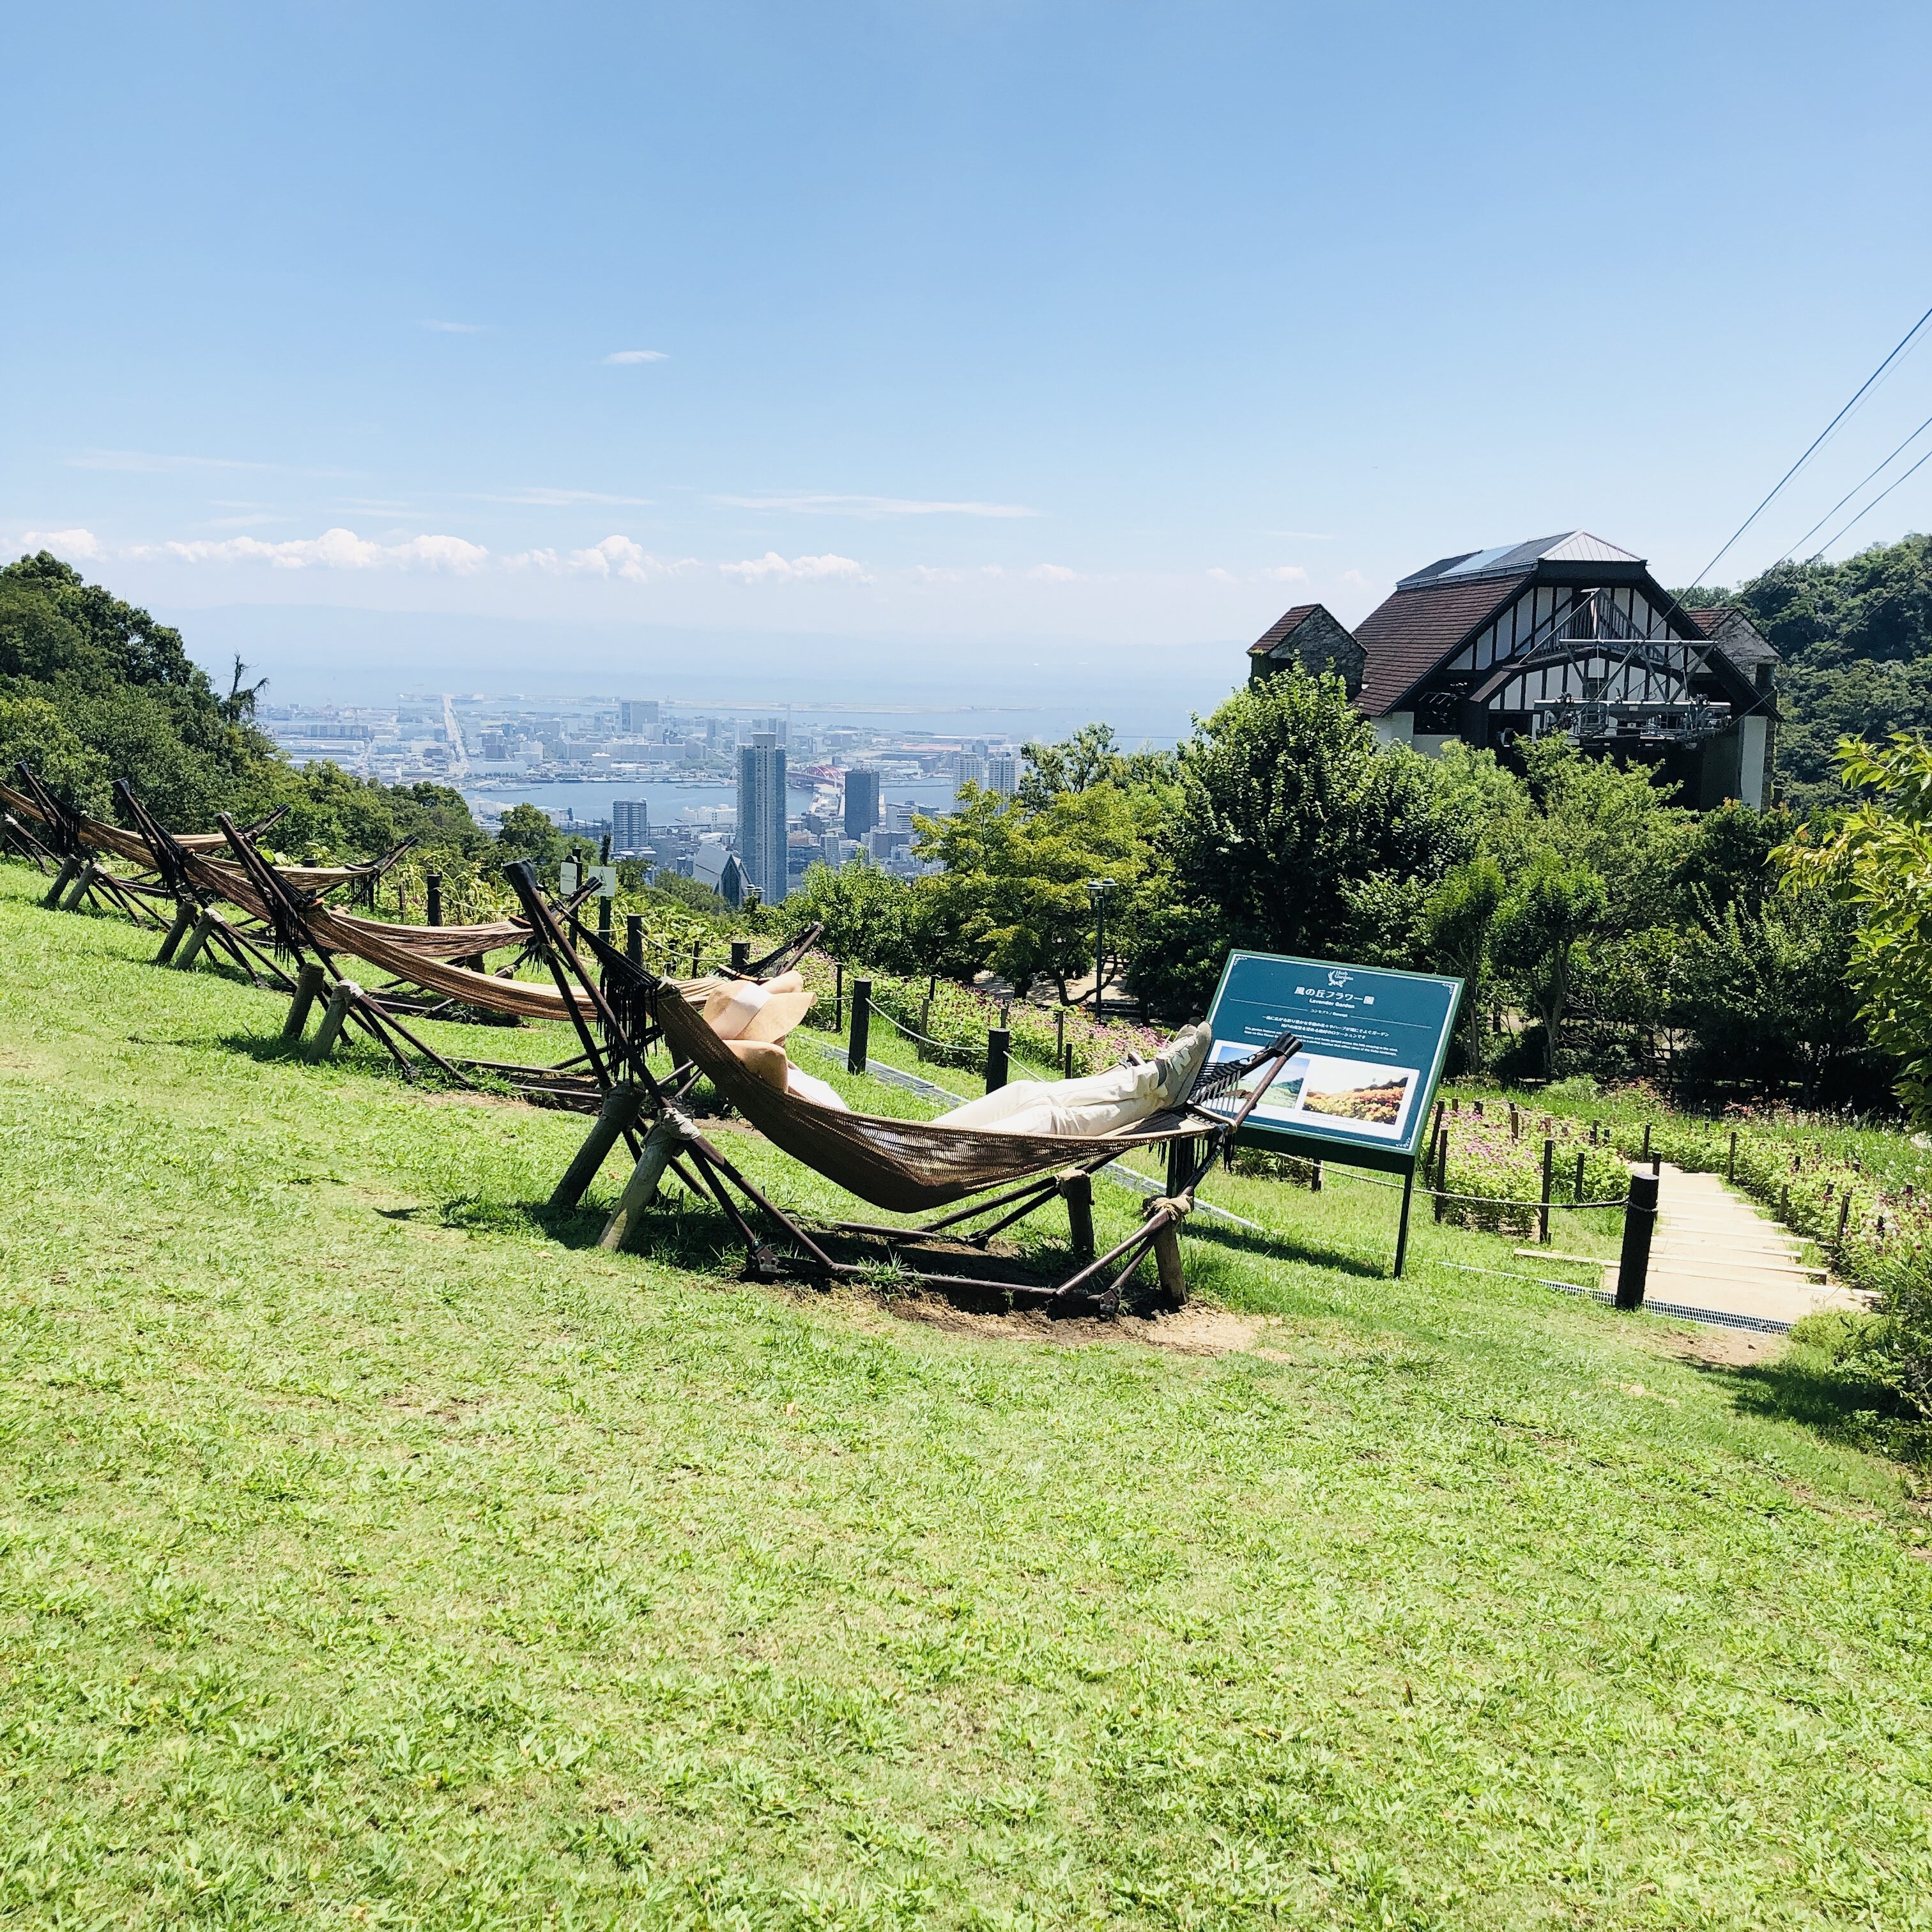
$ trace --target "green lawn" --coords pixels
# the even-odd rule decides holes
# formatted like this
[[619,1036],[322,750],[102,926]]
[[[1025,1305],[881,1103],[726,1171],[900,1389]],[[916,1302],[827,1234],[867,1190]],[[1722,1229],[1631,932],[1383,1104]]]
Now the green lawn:
[[[700,1268],[723,1237],[714,1219],[663,1216],[652,1241],[694,1270],[596,1252],[597,1210],[558,1221],[541,1205],[586,1123],[507,1103],[412,1093],[368,1057],[314,1067],[274,1048],[284,1003],[220,976],[152,968],[152,939],[109,919],[40,912],[33,874],[0,866],[0,1918],[27,1924],[915,1926],[1902,1926],[1932,1922],[1932,1584],[1923,1522],[1900,1469],[1846,1444],[1876,1425],[1804,1356],[1742,1372],[1677,1359],[1682,1331],[1445,1262],[1518,1269],[1508,1242],[1420,1222],[1412,1279],[1386,1279],[1393,1196],[1217,1178],[1217,1196],[1278,1233],[1190,1237],[1203,1292],[1262,1323],[1230,1354],[956,1333],[862,1298],[752,1290]],[[794,1204],[830,1206],[826,1191],[759,1142],[732,1138],[750,1172]],[[445,1028],[472,1051],[542,1037]],[[1106,1228],[1126,1227],[1130,1198],[1105,1189]]]

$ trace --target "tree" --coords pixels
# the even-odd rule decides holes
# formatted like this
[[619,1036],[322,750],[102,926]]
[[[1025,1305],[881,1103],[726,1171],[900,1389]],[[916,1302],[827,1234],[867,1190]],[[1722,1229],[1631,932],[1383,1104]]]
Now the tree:
[[248,668],[238,652],[234,656],[230,686],[227,697],[220,701],[219,709],[223,717],[232,724],[252,721],[256,715],[260,694],[270,681],[265,676],[246,686],[242,682]]
[[908,939],[913,911],[913,888],[861,856],[836,870],[820,862],[808,866],[798,887],[783,903],[781,916],[785,931],[794,935],[815,922],[824,928],[819,944],[832,957],[854,968],[874,968],[894,972],[908,970]]
[[1123,791],[1172,784],[1175,768],[1173,754],[1146,750],[1129,754],[1121,750],[1111,725],[1091,723],[1078,729],[1070,739],[1050,744],[1028,740],[1022,748],[1026,768],[1020,779],[1018,796],[1028,810],[1042,809],[1058,796],[1107,783]]
[[502,814],[496,842],[506,862],[518,858],[532,859],[541,868],[554,864],[562,853],[563,838],[548,814],[532,804],[520,803],[511,806]]
[[1860,921],[1851,952],[1851,976],[1862,997],[1862,1013],[1873,1042],[1900,1062],[1896,1090],[1922,1126],[1932,1126],[1932,743],[1899,732],[1877,748],[1858,740],[1840,744],[1837,760],[1843,783],[1871,795],[1821,836],[1802,831],[1776,855],[1792,880],[1821,885],[1858,910]]
[[1462,1010],[1467,1070],[1480,1073],[1484,1064],[1483,1000],[1492,928],[1507,892],[1501,866],[1488,854],[1480,854],[1449,874],[1424,902],[1424,918],[1428,955],[1438,968],[1463,980]]
[[1566,866],[1550,852],[1540,853],[1496,913],[1491,944],[1492,956],[1541,1021],[1546,1074],[1556,1076],[1562,1022],[1570,1000],[1580,942],[1602,920],[1607,904],[1603,879],[1582,866]]
[[1152,802],[1102,780],[1083,789],[1054,794],[1039,808],[968,784],[952,814],[915,819],[919,853],[939,861],[941,869],[915,887],[913,940],[926,950],[925,970],[970,974],[980,966],[1008,979],[1022,996],[1040,979],[1051,979],[1064,1003],[1070,977],[1084,971],[1093,958],[1093,919],[1086,882],[1096,875],[1112,876],[1124,890],[1113,916],[1132,918],[1136,890],[1147,868]]
[[1199,1005],[1214,985],[1198,937],[1211,932],[1216,962],[1230,944],[1283,953],[1333,957],[1359,954],[1364,909],[1400,904],[1405,922],[1419,910],[1421,896],[1469,853],[1470,833],[1444,810],[1439,774],[1426,759],[1378,744],[1372,724],[1354,709],[1339,676],[1312,675],[1298,666],[1235,694],[1196,728],[1178,754],[1175,802],[1158,842],[1166,875],[1160,888],[1161,913],[1135,951],[1136,986],[1160,984],[1169,999]]

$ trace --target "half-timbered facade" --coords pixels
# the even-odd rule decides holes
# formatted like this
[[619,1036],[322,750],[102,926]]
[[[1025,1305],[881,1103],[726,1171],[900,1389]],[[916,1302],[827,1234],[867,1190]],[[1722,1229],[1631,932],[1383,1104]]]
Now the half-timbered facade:
[[[1384,738],[1431,752],[1454,740],[1506,753],[1520,741],[1560,734],[1587,752],[1649,764],[1679,785],[1683,802],[1708,807],[1730,797],[1763,804],[1769,760],[1776,654],[1741,610],[1684,609],[1652,578],[1645,560],[1582,531],[1443,558],[1406,578],[1352,634],[1361,656],[1358,704]],[[1256,675],[1266,675],[1291,655],[1281,647],[1309,623],[1301,612],[1286,638],[1280,623],[1250,653]],[[1336,640],[1324,629],[1324,653],[1340,656]]]

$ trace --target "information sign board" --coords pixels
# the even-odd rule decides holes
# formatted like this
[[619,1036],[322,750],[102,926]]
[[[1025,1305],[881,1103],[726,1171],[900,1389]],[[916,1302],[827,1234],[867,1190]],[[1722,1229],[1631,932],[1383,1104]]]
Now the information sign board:
[[[1238,951],[1228,958],[1209,1016],[1214,1062],[1245,1058],[1287,1030],[1304,1046],[1274,1076],[1240,1131],[1241,1142],[1396,1172],[1414,1173],[1463,987],[1460,980]],[[1210,1106],[1232,1116],[1244,1096],[1228,1096]]]

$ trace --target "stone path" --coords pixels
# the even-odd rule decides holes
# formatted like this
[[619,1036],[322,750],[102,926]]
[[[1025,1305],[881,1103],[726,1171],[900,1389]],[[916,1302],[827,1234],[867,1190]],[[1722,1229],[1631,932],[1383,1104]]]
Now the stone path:
[[[1730,1190],[1715,1175],[1687,1172],[1666,1163],[1660,1171],[1659,1220],[1646,1290],[1646,1304],[1663,1304],[1787,1325],[1822,1308],[1862,1306],[1858,1295],[1831,1280],[1825,1269],[1804,1265],[1802,1240]],[[1604,1270],[1603,1286],[1613,1292],[1618,1270],[1612,1264]]]

